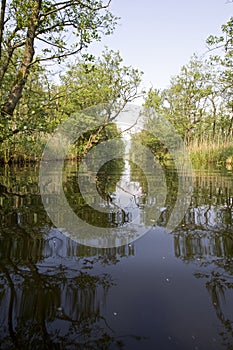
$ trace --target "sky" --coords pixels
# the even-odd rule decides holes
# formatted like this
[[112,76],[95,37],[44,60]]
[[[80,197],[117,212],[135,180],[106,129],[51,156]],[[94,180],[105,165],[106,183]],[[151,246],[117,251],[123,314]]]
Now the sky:
[[114,15],[121,17],[119,24],[114,32],[111,36],[104,37],[101,42],[92,44],[88,51],[100,56],[104,46],[114,50],[119,50],[124,61],[124,65],[130,65],[143,71],[143,87],[147,89],[151,87],[158,88],[165,88],[169,85],[170,77],[178,74],[182,65],[187,64],[189,60],[194,53],[201,55],[208,50],[205,41],[210,34],[216,35],[220,34],[222,24],[226,23],[233,14],[233,4],[227,2],[231,0],[138,0],[112,0],[110,8]]

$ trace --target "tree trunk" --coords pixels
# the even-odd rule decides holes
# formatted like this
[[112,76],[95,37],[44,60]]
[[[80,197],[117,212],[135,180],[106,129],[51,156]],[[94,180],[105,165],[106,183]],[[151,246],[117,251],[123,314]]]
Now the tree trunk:
[[92,147],[94,143],[97,143],[98,141],[97,137],[98,137],[101,132],[105,127],[107,125],[101,125],[98,130],[94,133],[90,135],[89,139],[85,147],[83,154],[83,156],[87,154]]
[[213,108],[213,122],[212,133],[213,141],[215,140],[216,132],[216,127],[217,115],[216,110],[217,112],[216,106],[214,102],[214,100],[211,100]]
[[42,0],[35,0],[33,6],[31,13],[31,19],[28,27],[27,34],[23,59],[16,76],[16,78],[12,85],[11,90],[8,97],[3,106],[2,110],[2,114],[12,115],[22,95],[23,89],[26,83],[27,77],[29,73],[31,64],[33,60],[34,54],[34,42],[36,34],[36,31],[38,27],[40,10],[41,8],[41,4]]
[[5,19],[6,2],[6,0],[2,0],[1,4],[0,19],[0,60],[1,62],[2,52],[2,45],[4,29]]

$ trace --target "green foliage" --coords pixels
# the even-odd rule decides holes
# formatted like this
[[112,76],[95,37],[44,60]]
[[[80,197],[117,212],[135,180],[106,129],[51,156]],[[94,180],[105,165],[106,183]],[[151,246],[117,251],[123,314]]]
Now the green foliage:
[[211,47],[219,48],[223,48],[226,53],[228,53],[232,51],[233,49],[233,17],[231,17],[227,23],[222,25],[221,27],[222,33],[223,34],[218,37],[218,36],[211,35],[207,38],[206,43]]
[[[232,152],[232,147],[222,147],[226,144],[232,145],[233,131],[233,26],[233,17],[227,23],[222,26],[222,33],[219,37],[211,35],[207,40],[208,47],[215,50],[215,55],[211,55],[205,61],[194,55],[188,64],[182,67],[180,73],[171,79],[169,88],[163,90],[153,89],[149,91],[145,101],[145,107],[150,108],[156,113],[169,121],[175,128],[192,151],[192,158],[195,164],[203,162],[204,157],[207,162],[225,162],[230,157],[228,152]],[[153,147],[158,152],[160,146],[150,136],[147,136],[147,143]],[[202,153],[202,147],[210,150]],[[212,149],[212,144],[217,145],[214,149]],[[197,152],[196,157],[195,155],[195,149]],[[209,156],[212,152],[213,157]]]
[[[26,37],[32,20],[32,15],[36,5],[39,6],[39,14],[37,19],[32,23],[36,26],[35,41],[45,44],[40,53],[40,60],[54,58],[60,60],[68,55],[70,55],[83,48],[88,46],[93,40],[101,40],[102,35],[108,35],[112,33],[116,25],[118,19],[108,10],[108,4],[101,0],[95,0],[71,1],[37,0],[12,0],[7,2],[5,13],[5,20],[4,31],[1,45],[7,49],[11,48],[15,50],[19,47],[24,47],[26,43]],[[3,58],[2,62],[4,65],[5,61]]]
[[182,67],[180,74],[172,78],[169,88],[162,91],[154,90],[150,91],[145,102],[145,107],[151,107],[160,115],[167,119],[175,128],[184,140],[188,144],[199,131],[201,124],[207,117],[207,111],[211,108],[209,98],[214,93],[211,85],[207,78],[209,74],[205,64],[204,65],[195,55],[190,61],[188,65]]
[[[96,129],[91,130],[88,132],[83,134],[81,138],[80,138],[76,141],[74,146],[72,146],[70,150],[70,154],[73,154],[73,157],[78,158],[82,158],[87,151],[95,145],[101,142],[116,138],[120,136],[117,126],[113,123],[110,123],[105,126],[100,132],[98,128]],[[104,156],[103,153],[102,156]]]
[[139,134],[133,135],[132,139],[139,142],[146,147],[149,148],[154,155],[156,159],[158,159],[161,163],[165,163],[172,158],[166,146],[156,137],[152,134],[145,130],[142,130]]
[[229,21],[221,27],[222,31],[222,35],[218,37],[212,35],[208,37],[206,42],[211,50],[214,50],[215,54],[210,56],[210,60],[211,64],[215,66],[218,71],[217,79],[216,82],[218,90],[225,101],[225,105],[229,110],[233,111],[233,101],[232,97],[233,93],[233,17],[231,17]]
[[[109,104],[117,115],[116,107],[120,111],[127,102],[131,102],[138,97],[139,91],[138,93],[142,73],[136,69],[123,65],[123,60],[119,52],[115,52],[106,48],[101,57],[94,60],[94,62],[89,63],[82,61],[68,66],[68,71],[61,77],[62,83],[59,90],[62,97],[59,101],[59,109],[62,114],[62,118],[89,107],[95,106],[101,104]],[[115,114],[111,115],[111,120],[115,119]]]
[[[26,0],[22,1],[16,0],[6,1],[2,0],[1,5],[0,28],[0,85],[4,91],[1,97],[0,114],[0,138],[4,140],[15,133],[15,129],[10,127],[8,121],[14,114],[24,91],[34,65],[39,62],[51,60],[59,63],[66,58],[72,55],[77,54],[87,47],[94,40],[99,41],[103,35],[108,35],[112,33],[118,20],[108,9],[110,2],[105,4],[102,0],[83,0],[82,2],[73,0],[68,0],[59,2],[52,0]],[[4,136],[4,130],[8,127],[9,132]]]
[[[76,113],[74,120],[75,124],[78,129],[88,127],[92,132],[86,133],[81,139],[77,140],[76,146],[71,147],[70,152],[71,157],[80,157],[94,144],[99,142],[112,134],[117,135],[116,128],[111,125],[112,122],[128,101],[133,101],[138,95],[138,91],[141,80],[141,72],[131,67],[124,66],[123,61],[119,53],[106,49],[101,57],[90,62],[82,61],[68,66],[68,71],[61,76],[61,85],[55,85],[50,82],[46,70],[38,63],[33,66],[28,77],[21,99],[14,113],[13,117],[4,118],[4,124],[2,128],[2,138],[6,140],[1,146],[1,157],[5,162],[11,159],[17,159],[17,151],[26,159],[31,158],[33,151],[37,150],[31,159],[40,158],[42,151],[42,147],[49,134],[54,131],[57,126],[67,118]],[[92,125],[92,118],[90,115],[100,104],[108,106],[106,124],[111,123],[102,131],[97,129],[93,130]],[[33,147],[31,141],[37,139],[39,142],[38,147]],[[31,151],[29,153],[28,145],[32,146]],[[87,111],[84,114],[79,112],[83,110]],[[43,136],[40,143],[41,134]]]

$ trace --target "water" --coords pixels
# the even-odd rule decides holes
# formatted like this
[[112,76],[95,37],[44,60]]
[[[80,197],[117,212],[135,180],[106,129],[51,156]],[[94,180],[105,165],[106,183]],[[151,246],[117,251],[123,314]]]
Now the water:
[[[148,195],[147,176],[133,163],[118,160],[105,165],[99,172],[97,178],[97,195],[90,193],[89,206],[79,189],[77,179],[77,167],[75,163],[67,163],[64,173],[63,188],[70,206],[84,220],[98,229],[98,225],[115,229],[125,227],[135,218],[148,227],[148,232],[135,241],[123,246],[103,249],[81,245],[61,232],[52,224],[43,207],[38,186],[38,166],[0,168],[0,349],[179,349],[233,349],[233,177],[231,172],[195,172],[193,177],[194,189],[190,206],[183,220],[173,232],[168,234],[164,228],[174,206],[174,199],[177,193],[177,175],[174,169],[168,167],[165,172],[168,192],[163,198],[164,189],[156,186],[156,193]],[[144,206],[157,201],[163,203],[154,214],[154,222],[150,213],[145,217]],[[90,204],[108,208],[108,214],[92,208]],[[83,190],[87,195],[89,188],[87,184]]]

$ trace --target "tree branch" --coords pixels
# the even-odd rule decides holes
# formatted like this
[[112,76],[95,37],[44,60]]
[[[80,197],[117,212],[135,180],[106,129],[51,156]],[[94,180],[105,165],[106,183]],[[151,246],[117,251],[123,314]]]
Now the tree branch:
[[62,46],[60,46],[57,44],[50,42],[45,39],[41,38],[37,36],[37,38],[38,40],[43,42],[51,46],[57,47],[57,48],[65,50],[66,48]]
[[74,55],[81,51],[83,47],[82,44],[81,44],[79,48],[76,50],[68,52],[61,54],[53,55],[49,57],[39,58],[38,58],[30,63],[32,64],[30,65],[40,62],[42,62],[55,59],[60,59],[71,56],[72,55]]

